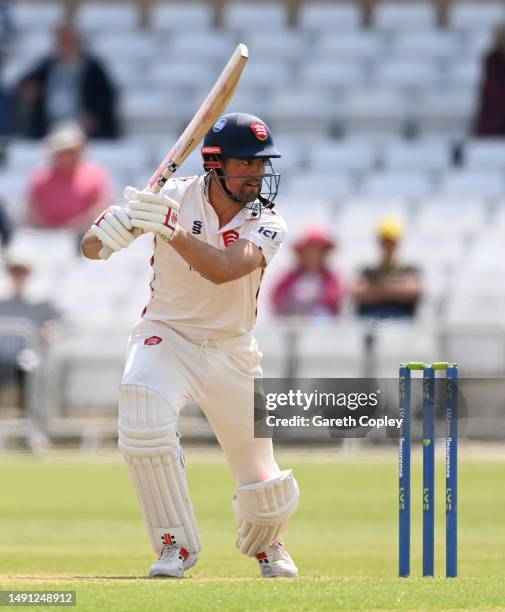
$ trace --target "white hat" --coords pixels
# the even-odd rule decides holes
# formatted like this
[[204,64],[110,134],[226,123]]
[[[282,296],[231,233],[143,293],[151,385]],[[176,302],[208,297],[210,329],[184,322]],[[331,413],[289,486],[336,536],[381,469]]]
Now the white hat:
[[86,142],[86,136],[79,124],[75,122],[65,122],[57,125],[44,140],[45,149],[51,154],[70,149],[81,147]]

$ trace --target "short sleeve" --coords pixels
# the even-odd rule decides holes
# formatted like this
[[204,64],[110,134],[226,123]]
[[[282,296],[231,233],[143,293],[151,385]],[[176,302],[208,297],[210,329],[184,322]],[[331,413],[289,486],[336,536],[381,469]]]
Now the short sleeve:
[[255,221],[246,222],[245,232],[239,238],[247,240],[260,248],[264,256],[267,265],[268,265],[283,243],[287,233],[287,227],[285,222],[279,215],[270,212],[269,214],[263,214],[259,220]]

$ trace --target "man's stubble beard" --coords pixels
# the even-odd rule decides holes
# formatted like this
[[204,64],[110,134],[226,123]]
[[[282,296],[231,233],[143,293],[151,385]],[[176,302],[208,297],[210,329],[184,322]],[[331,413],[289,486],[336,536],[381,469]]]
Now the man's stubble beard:
[[243,187],[240,192],[237,196],[244,204],[248,204],[254,202],[258,197],[260,193],[260,189],[254,192],[247,192],[245,187]]

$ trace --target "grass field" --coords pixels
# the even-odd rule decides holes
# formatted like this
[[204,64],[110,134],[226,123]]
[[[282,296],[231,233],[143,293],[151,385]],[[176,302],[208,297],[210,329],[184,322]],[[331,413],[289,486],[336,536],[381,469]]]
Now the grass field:
[[[76,590],[78,610],[324,610],[347,609],[505,609],[505,456],[460,452],[460,578],[420,579],[421,517],[419,456],[414,460],[413,517],[413,579],[397,579],[397,470],[395,450],[377,453],[365,452],[350,456],[317,452],[279,453],[281,466],[294,466],[302,493],[300,508],[292,522],[286,542],[299,567],[301,576],[298,580],[259,580],[256,561],[240,556],[234,547],[234,528],[230,502],[233,483],[218,451],[188,450],[190,484],[205,545],[198,564],[185,581],[148,580],[144,577],[153,557],[122,459],[113,454],[94,457],[72,455],[39,457],[8,455],[0,459],[0,589]],[[444,569],[443,465],[438,463],[436,572],[442,577]]]

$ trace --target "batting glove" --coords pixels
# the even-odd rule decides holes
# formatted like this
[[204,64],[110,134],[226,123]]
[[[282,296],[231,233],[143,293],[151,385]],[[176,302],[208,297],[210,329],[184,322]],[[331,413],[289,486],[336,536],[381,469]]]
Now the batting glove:
[[178,216],[180,208],[179,203],[163,193],[153,193],[148,190],[140,191],[132,187],[127,187],[124,192],[124,196],[128,201],[127,209],[131,219],[131,223],[133,227],[138,228],[146,232],[154,232],[167,242],[171,242],[177,234],[178,230]]
[[108,208],[95,220],[90,229],[91,232],[99,239],[103,246],[99,254],[102,259],[107,259],[113,252],[118,251],[129,246],[135,239],[139,235],[140,231],[135,229],[126,210],[117,205]]

